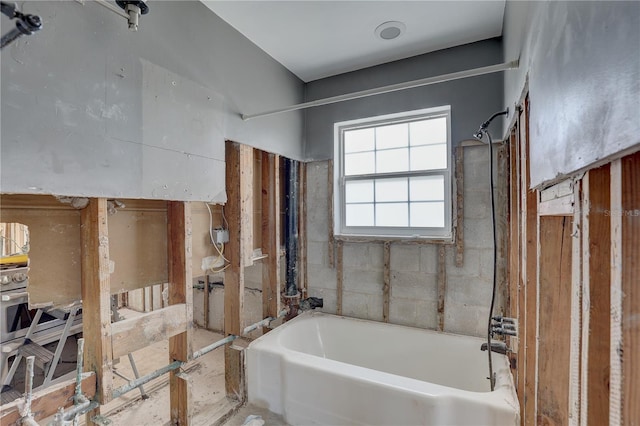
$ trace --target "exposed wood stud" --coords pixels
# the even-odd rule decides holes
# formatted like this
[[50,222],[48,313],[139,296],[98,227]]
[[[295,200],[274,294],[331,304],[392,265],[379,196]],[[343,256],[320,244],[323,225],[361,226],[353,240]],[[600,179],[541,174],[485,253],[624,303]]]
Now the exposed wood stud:
[[[622,218],[620,214],[610,214],[611,244],[611,278],[610,333],[610,388],[609,411],[609,425],[622,425],[622,357],[620,352],[623,348],[622,337],[623,333],[622,320],[623,297],[622,292],[622,249],[623,241]],[[611,174],[611,197],[610,212],[622,212],[622,173],[621,160],[615,160],[610,165]]]
[[390,295],[391,276],[390,269],[390,261],[391,243],[387,241],[384,243],[383,248],[384,278],[383,287],[383,322],[389,322]]
[[570,348],[571,318],[572,243],[572,217],[546,216],[540,218],[540,254],[539,267],[540,307],[544,306],[544,313],[539,318],[538,382],[537,390],[538,394],[536,424],[565,425],[569,423]]
[[336,288],[336,315],[342,315],[343,307],[343,241],[337,241],[336,246],[337,255],[336,264],[337,283]]
[[[110,291],[109,246],[107,215],[107,200],[103,198],[91,198],[86,208],[81,211],[82,288],[83,312],[83,334],[85,338],[84,371],[95,371],[97,384],[96,398],[102,405],[111,400],[113,381],[111,372],[112,362],[111,332]],[[99,407],[87,414],[87,424],[92,424],[90,418],[100,413]]]
[[[253,228],[249,218],[253,216],[252,200],[253,167],[254,161],[252,148],[229,141],[226,144],[226,179],[227,201],[225,209],[229,224],[229,239],[225,253],[229,263],[224,276],[224,327],[225,335],[241,335],[243,327],[244,299],[244,276],[247,259],[246,253],[253,251],[252,240],[247,237],[247,233],[251,233]],[[227,396],[238,399],[242,398],[244,392],[242,388],[242,369],[238,367],[241,361],[241,352],[228,345],[225,348],[225,383]]]
[[455,171],[456,193],[456,219],[455,242],[456,251],[455,254],[455,266],[459,268],[463,266],[464,262],[464,149],[462,146],[458,146],[455,151]]
[[[508,284],[508,316],[519,319],[520,330],[524,330],[520,316],[519,307],[520,290],[519,285],[520,273],[519,220],[520,216],[519,199],[519,177],[517,144],[518,144],[516,129],[511,130],[508,148],[509,164],[508,174],[509,190],[509,207],[507,215],[509,234],[509,263],[507,280]],[[524,390],[524,377],[521,372],[524,365],[524,352],[521,348],[518,337],[509,337],[509,345],[512,351],[509,355],[512,366],[515,360],[516,369],[512,371],[520,404],[523,407],[522,397]]]
[[622,307],[622,381],[622,424],[631,424],[640,422],[640,360],[640,354],[638,350],[640,346],[640,255],[640,152],[621,159],[621,174],[622,186],[621,209],[619,213],[612,210],[610,214],[620,214],[623,238],[622,245],[622,292],[623,296]]
[[609,367],[610,345],[610,305],[611,259],[611,220],[604,212],[610,211],[611,194],[610,189],[610,165],[591,170],[582,179],[582,264],[583,268],[582,327],[582,361],[581,424],[586,425],[608,424],[609,419]]
[[571,261],[572,269],[571,273],[570,316],[570,358],[569,373],[570,377],[569,396],[569,409],[568,413],[569,421],[568,425],[577,426],[580,421],[580,395],[581,377],[580,373],[581,329],[582,277],[582,243],[583,233],[581,229],[582,224],[581,220],[582,216],[580,199],[581,195],[581,181],[577,179],[569,186],[573,192],[572,196],[576,203],[573,207],[572,242],[572,248]]
[[335,245],[333,224],[334,222],[334,190],[333,183],[334,175],[333,166],[334,168],[333,160],[328,160],[328,174],[327,178],[328,192],[328,205],[329,209],[328,216],[329,220],[328,239],[328,260],[330,269],[335,267]]
[[438,269],[437,278],[438,288],[437,292],[438,302],[437,308],[438,328],[439,331],[444,331],[445,313],[445,304],[446,282],[446,246],[438,246]]
[[262,274],[263,291],[262,295],[263,309],[263,317],[276,317],[281,308],[280,288],[281,284],[280,272],[280,229],[281,225],[280,218],[280,159],[278,155],[262,152],[262,251],[269,256],[263,261]]
[[[191,359],[193,351],[192,347],[193,307],[192,282],[192,229],[191,206],[189,202],[178,202],[170,201],[167,206],[167,238],[168,244],[169,306],[166,312],[172,314],[171,305],[179,305],[185,309],[186,331],[169,338],[169,361],[172,362],[177,360],[186,362]],[[180,376],[180,372],[175,370],[169,373],[170,397],[170,413],[172,425],[189,425],[191,421],[191,411],[189,399],[190,388],[188,380]]]

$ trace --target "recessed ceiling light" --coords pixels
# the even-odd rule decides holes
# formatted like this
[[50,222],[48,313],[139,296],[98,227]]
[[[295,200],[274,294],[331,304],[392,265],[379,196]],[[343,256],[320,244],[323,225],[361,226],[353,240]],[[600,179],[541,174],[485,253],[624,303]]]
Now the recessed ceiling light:
[[375,30],[375,35],[380,38],[384,40],[392,40],[397,38],[405,32],[406,26],[402,22],[394,21],[389,21],[381,24]]

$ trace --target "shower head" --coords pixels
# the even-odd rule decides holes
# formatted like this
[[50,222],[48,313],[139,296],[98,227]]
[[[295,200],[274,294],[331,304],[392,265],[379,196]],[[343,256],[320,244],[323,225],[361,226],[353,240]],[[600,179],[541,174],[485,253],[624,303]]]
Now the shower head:
[[508,115],[509,111],[509,109],[508,108],[503,111],[497,112],[492,115],[489,119],[482,123],[478,130],[473,136],[478,139],[481,140],[488,127],[495,118],[502,115]]

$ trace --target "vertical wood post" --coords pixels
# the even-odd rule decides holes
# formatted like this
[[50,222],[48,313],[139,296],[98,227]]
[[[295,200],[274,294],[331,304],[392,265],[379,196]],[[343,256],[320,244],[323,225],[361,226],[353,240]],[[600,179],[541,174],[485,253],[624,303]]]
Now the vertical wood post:
[[622,303],[622,395],[622,424],[631,424],[640,422],[640,386],[640,354],[638,350],[640,346],[640,152],[626,157],[621,160],[621,212],[622,241],[621,280],[623,298]]
[[280,172],[279,168],[280,160],[278,155],[262,152],[262,251],[269,256],[263,261],[262,274],[263,290],[262,294],[263,310],[263,317],[276,317],[281,309],[280,289],[281,285],[280,268],[280,235],[281,231],[280,210]]
[[[225,335],[241,335],[243,328],[244,304],[244,268],[252,263],[250,254],[253,250],[252,233],[253,227],[251,222],[253,215],[252,197],[253,171],[254,165],[253,148],[232,142],[226,142],[226,179],[227,201],[225,209],[229,225],[229,240],[225,253],[229,261],[229,267],[225,270],[224,283],[225,290],[224,297],[224,329]],[[228,345],[225,348],[225,384],[227,396],[240,400],[244,398],[244,394],[242,374],[242,353]]]
[[[101,404],[111,401],[113,384],[111,369],[112,365],[110,293],[109,243],[107,217],[107,200],[103,198],[91,198],[87,207],[81,211],[81,266],[82,282],[81,289],[83,304],[83,333],[85,340],[84,371],[95,371],[96,375],[97,387],[95,399]],[[100,413],[100,407],[86,414],[86,424],[93,424],[91,418]]]
[[[187,362],[193,353],[191,340],[192,330],[193,301],[192,294],[192,242],[191,207],[189,203],[169,201],[167,207],[168,233],[168,249],[169,305],[185,303],[186,307],[187,330],[169,339],[170,363],[177,360]],[[189,426],[191,419],[191,412],[189,404],[190,386],[187,377],[182,375],[178,370],[170,371],[170,405],[171,425]]]

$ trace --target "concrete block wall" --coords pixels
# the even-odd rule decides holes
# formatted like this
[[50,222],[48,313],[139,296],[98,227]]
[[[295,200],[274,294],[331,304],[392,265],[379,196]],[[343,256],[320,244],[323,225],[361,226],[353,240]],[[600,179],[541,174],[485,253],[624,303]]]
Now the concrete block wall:
[[[487,146],[470,146],[464,148],[464,265],[455,267],[455,246],[447,244],[445,269],[446,282],[444,331],[476,336],[485,336],[491,298],[493,258],[489,180],[489,155]],[[431,329],[437,329],[438,244],[405,244],[392,242],[390,252],[390,306],[389,319],[391,323]],[[329,267],[329,228],[332,222],[329,215],[328,161],[307,163],[307,241],[308,295],[324,298],[324,312],[336,313],[337,270]],[[384,260],[382,243],[343,242],[343,315],[382,322]],[[499,283],[494,314],[502,311],[504,283]],[[496,161],[494,179],[498,177]]]

